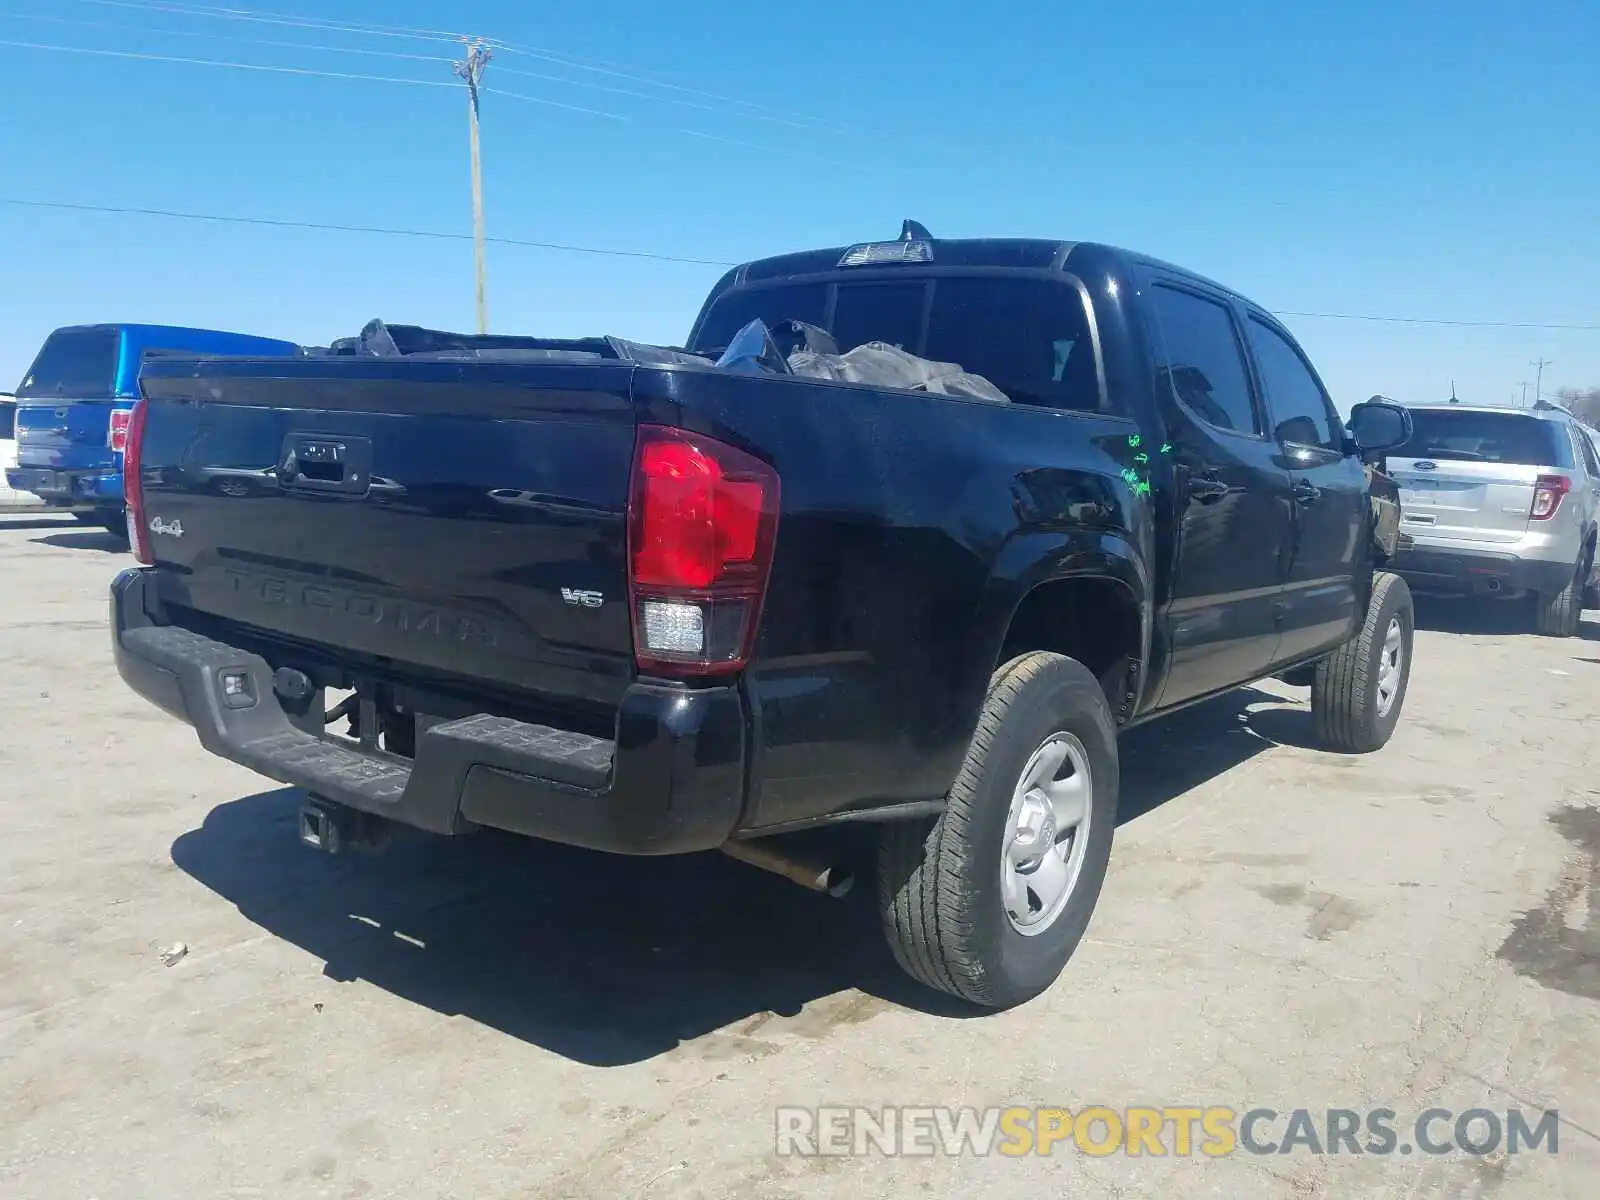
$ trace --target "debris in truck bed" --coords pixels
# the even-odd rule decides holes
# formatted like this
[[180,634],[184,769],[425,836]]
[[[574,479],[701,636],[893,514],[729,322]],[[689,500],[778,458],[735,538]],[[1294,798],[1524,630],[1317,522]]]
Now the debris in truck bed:
[[804,377],[863,383],[876,386],[963,397],[1004,404],[1009,403],[1009,397],[987,379],[965,371],[957,364],[924,359],[884,342],[868,342],[841,355],[830,355],[802,349],[790,355],[788,361],[792,373]]
[[798,321],[783,322],[786,331],[797,335],[800,343],[785,358],[770,330],[759,318],[741,329],[717,363],[722,367],[759,373],[765,372],[970,398],[996,403],[1010,403],[1007,395],[987,379],[965,371],[959,364],[924,359],[886,342],[870,341],[841,354],[834,341],[825,331]]
[[509,362],[596,362],[609,361],[713,367],[754,374],[778,374],[1005,403],[1010,398],[986,378],[967,372],[958,364],[924,359],[884,342],[868,342],[841,354],[828,332],[800,321],[784,321],[779,328],[797,344],[786,356],[766,324],[757,318],[739,332],[718,360],[677,348],[640,343],[613,336],[573,339],[457,334],[404,325],[391,325],[374,318],[355,336],[335,340],[327,347],[306,347],[303,352],[310,357],[392,357]]

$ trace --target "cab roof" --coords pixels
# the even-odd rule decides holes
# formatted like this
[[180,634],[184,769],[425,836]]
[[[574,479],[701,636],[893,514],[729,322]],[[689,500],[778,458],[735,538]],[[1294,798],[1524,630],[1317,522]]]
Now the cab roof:
[[[1081,276],[1134,265],[1185,278],[1229,295],[1266,313],[1271,311],[1231,287],[1196,272],[1148,255],[1100,242],[1025,237],[938,239],[917,222],[906,220],[899,238],[806,250],[749,261],[729,270],[715,291],[817,275],[840,275],[869,266],[939,267],[1070,271]],[[889,257],[847,266],[843,260],[853,251],[911,244],[926,243],[928,256],[896,262]]]

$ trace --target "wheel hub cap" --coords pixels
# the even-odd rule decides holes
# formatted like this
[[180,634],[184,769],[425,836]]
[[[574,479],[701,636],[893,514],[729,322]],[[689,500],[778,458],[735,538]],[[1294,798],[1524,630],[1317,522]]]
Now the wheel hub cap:
[[1398,693],[1403,671],[1404,649],[1403,631],[1398,617],[1393,617],[1388,625],[1379,658],[1377,706],[1379,716],[1386,716],[1392,707]]
[[1024,935],[1035,935],[1050,927],[1066,907],[1081,872],[1092,808],[1093,783],[1086,750],[1076,735],[1060,732],[1047,737],[1025,764],[1013,793],[1001,866],[1002,896],[1011,926]]

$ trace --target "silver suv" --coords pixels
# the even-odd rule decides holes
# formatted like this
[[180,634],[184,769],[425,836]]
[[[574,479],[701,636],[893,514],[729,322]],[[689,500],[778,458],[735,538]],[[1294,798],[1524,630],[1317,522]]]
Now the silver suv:
[[1392,566],[1418,592],[1534,598],[1535,628],[1544,635],[1569,636],[1577,631],[1582,606],[1594,599],[1596,528],[1600,512],[1600,458],[1588,432],[1565,408],[1542,404],[1532,410],[1448,404],[1408,406],[1415,424],[1412,439],[1387,456],[1388,471],[1400,489],[1404,543]]

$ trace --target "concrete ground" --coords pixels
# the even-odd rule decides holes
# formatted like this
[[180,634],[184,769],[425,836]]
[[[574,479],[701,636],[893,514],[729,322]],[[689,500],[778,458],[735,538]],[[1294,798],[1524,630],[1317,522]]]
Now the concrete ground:
[[[1592,710],[1600,691],[1600,626],[1564,642],[1516,633],[1501,613],[1426,611],[1406,715],[1390,747],[1361,759],[1312,750],[1304,693],[1274,686],[1212,703],[1125,739],[1125,818],[1095,922],[1063,980],[1041,1000],[1004,1015],[971,1017],[902,981],[882,950],[866,894],[831,902],[726,859],[633,862],[486,839],[399,846],[382,858],[324,858],[295,843],[295,795],[201,751],[192,733],[126,692],[108,660],[104,588],[129,559],[108,536],[63,520],[0,518],[0,1034],[0,1194],[11,1200],[239,1197],[647,1197],[1194,1196],[1593,1197],[1600,1172],[1600,816]],[[775,1153],[775,1105],[1112,1106],[1394,1110],[1402,1142],[1424,1109],[1561,1110],[1557,1153],[1089,1156],[1065,1144],[1052,1157],[785,1157]],[[181,941],[188,954],[168,967],[161,951]]]

